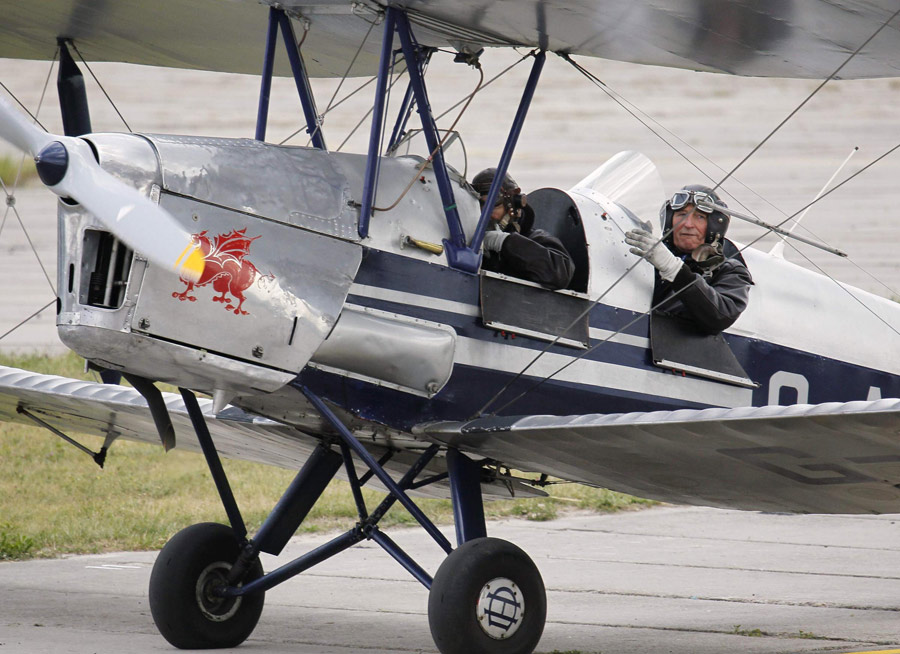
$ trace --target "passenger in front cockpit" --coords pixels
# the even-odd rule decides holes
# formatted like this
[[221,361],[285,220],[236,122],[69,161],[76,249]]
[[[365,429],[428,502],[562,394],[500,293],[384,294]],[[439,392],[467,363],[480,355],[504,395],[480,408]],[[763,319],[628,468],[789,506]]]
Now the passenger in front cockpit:
[[[571,282],[575,269],[572,259],[560,240],[543,230],[534,228],[535,214],[515,181],[506,173],[484,237],[482,268],[535,282],[552,289],[564,289]],[[496,173],[496,168],[488,168],[477,174],[473,179],[472,185],[479,195],[479,201],[483,207]]]
[[752,278],[738,249],[724,236],[730,220],[728,215],[715,209],[715,205],[726,206],[712,189],[699,185],[689,185],[676,192],[661,208],[660,217],[663,228],[662,242],[645,230],[637,229],[627,232],[624,238],[632,253],[647,259],[656,269],[653,304],[657,313],[685,318],[700,331],[711,334],[719,333],[734,323],[747,306]]

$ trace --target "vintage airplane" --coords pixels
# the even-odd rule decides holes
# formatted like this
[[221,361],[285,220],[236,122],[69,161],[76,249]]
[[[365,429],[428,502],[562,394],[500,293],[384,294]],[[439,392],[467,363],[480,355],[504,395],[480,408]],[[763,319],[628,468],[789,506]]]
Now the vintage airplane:
[[[57,322],[61,340],[108,376],[121,371],[137,390],[0,368],[0,417],[40,424],[58,433],[83,432],[106,437],[101,456],[117,437],[202,449],[232,525],[197,524],[176,534],[159,554],[150,582],[150,608],[162,636],[179,648],[231,647],[245,641],[260,618],[266,590],[365,539],[375,540],[429,590],[429,624],[440,652],[531,652],[540,640],[547,608],[542,580],[532,560],[513,544],[486,536],[483,498],[540,495],[541,483],[511,470],[539,473],[667,501],[755,510],[850,513],[900,512],[900,453],[896,423],[900,397],[900,356],[894,350],[900,305],[847,286],[750,247],[741,249],[755,280],[749,308],[722,337],[701,337],[652,320],[653,268],[627,252],[623,231],[653,222],[664,197],[649,159],[631,151],[616,156],[568,191],[546,188],[528,195],[539,225],[564,241],[577,266],[570,288],[558,291],[479,269],[487,216],[464,177],[445,163],[422,72],[436,48],[452,47],[462,61],[476,65],[483,46],[534,47],[532,66],[486,206],[492,208],[548,51],[753,76],[868,78],[896,76],[900,44],[893,5],[885,0],[831,2],[556,2],[411,0],[407,3],[179,0],[152,3],[49,0],[38,5],[4,2],[0,57],[59,59],[65,137],[47,134],[6,101],[0,107],[0,136],[35,157],[42,181],[60,197]],[[92,133],[73,44],[86,59],[262,74],[256,139]],[[365,156],[328,151],[308,77],[376,74],[370,145]],[[335,474],[349,479],[360,512],[357,527],[275,571],[263,573],[258,554],[280,552]],[[296,478],[259,531],[250,539],[217,454],[300,469]],[[272,74],[294,75],[313,147],[276,146],[264,141]],[[433,577],[377,527],[395,501],[405,506],[448,555]],[[455,549],[409,497],[413,493],[451,496],[458,540]],[[414,109],[419,114],[430,157],[393,155]],[[390,139],[383,139],[388,81],[404,70],[408,84]],[[378,508],[367,507],[358,489],[371,480],[389,492]],[[182,397],[158,391],[156,380],[178,385]]]

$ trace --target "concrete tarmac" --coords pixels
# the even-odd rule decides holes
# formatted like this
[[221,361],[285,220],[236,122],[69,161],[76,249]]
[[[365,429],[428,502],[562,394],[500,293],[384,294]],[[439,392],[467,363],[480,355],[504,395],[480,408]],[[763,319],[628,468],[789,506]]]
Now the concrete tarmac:
[[[900,551],[897,516],[793,516],[691,508],[664,507],[609,515],[573,515],[545,523],[510,521],[490,523],[489,534],[516,542],[531,555],[542,572],[548,592],[548,621],[538,652],[713,654],[900,652]],[[0,654],[161,652],[174,650],[155,630],[147,602],[147,586],[156,552],[137,552],[0,564]],[[274,654],[405,652],[434,652],[426,615],[427,592],[373,542],[366,542],[268,592],[260,624],[238,651]],[[393,538],[433,574],[443,554],[421,529],[390,530]],[[329,535],[295,537],[279,558],[265,557],[264,566],[268,571],[326,541]]]

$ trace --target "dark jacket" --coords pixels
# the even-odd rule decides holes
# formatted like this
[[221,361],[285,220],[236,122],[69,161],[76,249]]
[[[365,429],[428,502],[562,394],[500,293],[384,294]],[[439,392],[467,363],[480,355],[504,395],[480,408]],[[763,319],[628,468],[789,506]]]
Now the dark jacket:
[[532,229],[527,237],[515,231],[508,234],[499,253],[485,252],[482,264],[483,269],[533,281],[554,290],[567,288],[574,274],[574,263],[560,240],[539,229]]
[[657,271],[653,302],[656,313],[681,317],[688,320],[702,332],[712,334],[719,333],[733,324],[748,305],[750,287],[753,283],[750,273],[738,251],[730,242],[726,241],[725,261],[709,270],[705,270],[698,264],[688,257],[673,281],[669,282],[662,280]]

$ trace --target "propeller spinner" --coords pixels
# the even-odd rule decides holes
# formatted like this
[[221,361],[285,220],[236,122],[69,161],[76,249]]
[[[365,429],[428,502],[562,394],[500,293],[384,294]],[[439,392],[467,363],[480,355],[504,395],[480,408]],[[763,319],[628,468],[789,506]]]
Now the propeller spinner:
[[45,132],[30,122],[4,99],[0,98],[0,137],[34,157],[38,173],[43,183],[58,196],[73,199],[104,223],[109,230],[133,249],[142,253],[152,263],[177,272],[184,279],[197,282],[203,271],[205,260],[198,244],[192,242],[190,234],[181,227],[169,213],[102,169],[95,159],[89,145],[83,139],[55,135]]

